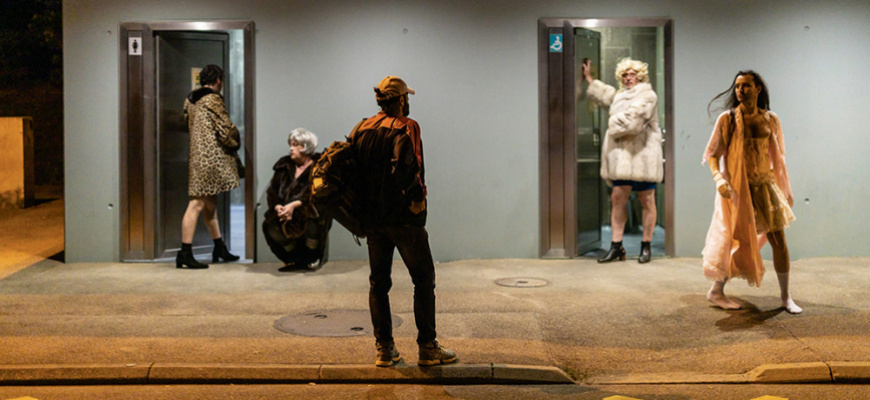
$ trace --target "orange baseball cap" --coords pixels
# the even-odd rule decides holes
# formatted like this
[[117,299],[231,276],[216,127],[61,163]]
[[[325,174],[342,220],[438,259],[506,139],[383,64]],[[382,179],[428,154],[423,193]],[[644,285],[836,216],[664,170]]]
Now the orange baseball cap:
[[411,88],[399,77],[390,75],[382,79],[378,85],[374,88],[377,100],[385,100],[406,94],[415,94],[415,91]]

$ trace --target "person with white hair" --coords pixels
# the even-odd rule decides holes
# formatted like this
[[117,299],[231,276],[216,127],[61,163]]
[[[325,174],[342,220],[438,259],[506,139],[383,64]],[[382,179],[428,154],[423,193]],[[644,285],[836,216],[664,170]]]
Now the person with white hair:
[[316,135],[303,128],[296,128],[288,136],[289,154],[279,159],[273,167],[274,173],[267,191],[268,208],[265,214],[262,227],[267,243],[274,254],[285,264],[279,271],[284,272],[306,268],[312,270],[319,269],[325,262],[328,232],[331,226],[331,219],[320,217],[310,203],[310,176],[311,166],[320,158],[320,154],[315,152],[318,141]]
[[648,64],[625,57],[616,67],[616,77],[621,87],[617,89],[591,77],[589,59],[583,61],[583,77],[589,84],[587,91],[588,99],[602,107],[609,107],[609,118],[601,155],[601,176],[612,188],[611,200],[612,204],[611,214],[612,240],[610,250],[597,261],[603,263],[617,260],[624,261],[626,256],[622,243],[624,228],[627,218],[626,204],[632,190],[636,191],[642,206],[643,237],[638,261],[645,264],[651,260],[651,242],[656,222],[657,212],[655,198],[655,185],[663,180],[662,136],[657,115],[657,96],[649,82]]

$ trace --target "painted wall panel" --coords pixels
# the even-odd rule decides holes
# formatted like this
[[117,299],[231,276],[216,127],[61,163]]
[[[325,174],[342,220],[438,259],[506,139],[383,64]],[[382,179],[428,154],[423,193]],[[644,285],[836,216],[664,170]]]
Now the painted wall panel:
[[[770,87],[772,106],[783,122],[798,219],[787,233],[792,257],[868,255],[865,200],[870,197],[870,186],[861,182],[870,163],[863,150],[870,146],[870,114],[863,110],[870,87],[865,71],[870,62],[870,1],[795,2],[790,0],[748,1],[460,1],[424,0],[402,1],[336,1],[207,0],[130,2],[121,0],[64,1],[64,6],[66,256],[68,261],[116,261],[118,253],[118,23],[127,21],[170,20],[250,19],[256,23],[256,195],[260,199],[268,183],[273,162],[285,152],[288,131],[301,125],[319,135],[322,147],[342,138],[360,118],[376,113],[372,87],[386,74],[400,75],[419,93],[411,98],[411,114],[422,126],[431,209],[428,227],[435,259],[536,257],[538,249],[538,111],[537,20],[544,17],[601,18],[667,17],[674,19],[675,73],[676,225],[673,230],[678,256],[699,256],[712,212],[714,188],[708,169],[699,162],[713,124],[705,109],[710,98],[728,87],[737,70],[751,68],[761,72]],[[367,254],[338,226],[331,235],[331,259],[364,259]],[[266,247],[259,246],[260,260],[273,260]]]

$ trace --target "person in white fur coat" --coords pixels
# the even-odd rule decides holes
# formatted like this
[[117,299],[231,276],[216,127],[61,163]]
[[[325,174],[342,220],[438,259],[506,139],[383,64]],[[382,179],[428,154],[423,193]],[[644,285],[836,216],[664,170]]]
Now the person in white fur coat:
[[626,256],[622,243],[624,228],[627,218],[626,204],[632,190],[636,191],[642,206],[643,237],[638,261],[643,264],[651,260],[650,247],[656,221],[655,187],[663,178],[662,136],[657,117],[657,96],[649,83],[648,64],[625,57],[616,67],[616,76],[621,85],[619,90],[591,77],[589,59],[583,61],[583,77],[589,84],[587,91],[588,99],[602,107],[609,107],[609,120],[602,150],[601,176],[613,188],[611,196],[612,207],[611,214],[612,236],[611,248],[598,262],[624,261]]

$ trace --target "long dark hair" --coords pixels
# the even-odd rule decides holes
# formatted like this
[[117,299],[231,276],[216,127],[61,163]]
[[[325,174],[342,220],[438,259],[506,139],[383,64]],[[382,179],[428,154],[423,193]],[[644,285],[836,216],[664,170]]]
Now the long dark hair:
[[735,87],[736,79],[741,76],[748,75],[752,76],[755,85],[761,87],[757,102],[757,108],[765,110],[770,110],[769,105],[769,95],[766,84],[758,73],[752,70],[744,70],[737,73],[733,79],[730,87],[713,98],[708,104],[707,110],[709,116],[711,113],[711,106],[716,102],[724,98],[724,100],[720,106],[712,110],[715,111],[722,111],[734,108],[740,104],[735,93]]

